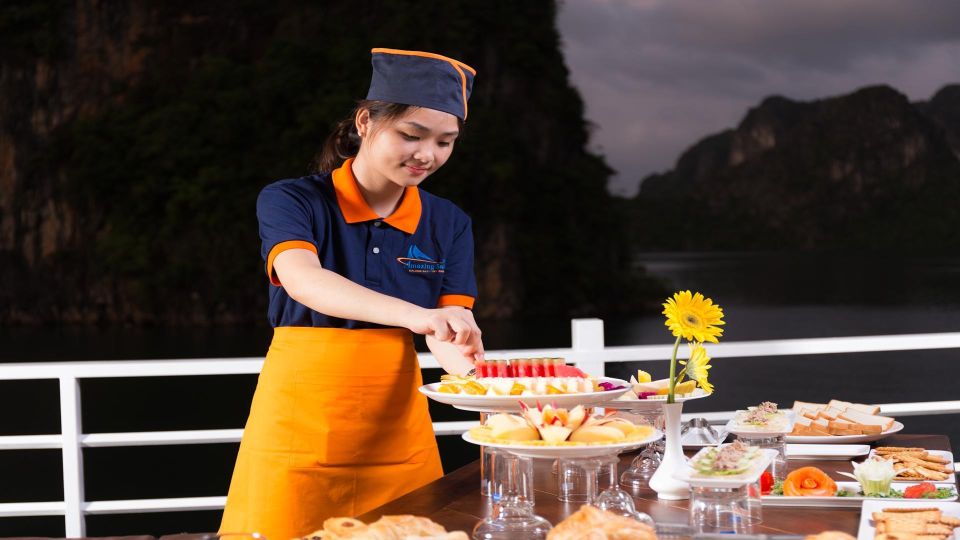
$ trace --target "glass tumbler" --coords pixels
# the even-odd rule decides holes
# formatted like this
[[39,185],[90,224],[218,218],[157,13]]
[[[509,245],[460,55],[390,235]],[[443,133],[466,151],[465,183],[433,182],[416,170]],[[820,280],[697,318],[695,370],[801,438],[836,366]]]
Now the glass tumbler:
[[691,487],[691,494],[689,504],[689,524],[696,532],[704,533],[738,534],[751,532],[749,503],[748,502],[748,485],[735,488],[725,488]]
[[560,458],[558,468],[558,499],[563,502],[582,503],[589,504],[593,502],[596,497],[598,486],[598,470],[601,463],[595,458]]
[[787,470],[786,444],[784,435],[764,437],[748,437],[738,436],[738,438],[747,445],[777,450],[777,454],[770,466],[770,471],[775,481],[781,481],[786,478]]

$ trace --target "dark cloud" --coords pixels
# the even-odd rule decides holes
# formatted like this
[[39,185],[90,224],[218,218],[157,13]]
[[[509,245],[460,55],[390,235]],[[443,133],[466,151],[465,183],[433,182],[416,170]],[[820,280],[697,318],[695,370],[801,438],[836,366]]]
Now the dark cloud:
[[960,1],[952,0],[567,0],[560,9],[559,25],[572,77],[587,103],[587,115],[598,127],[592,140],[620,173],[611,188],[621,193],[634,191],[641,176],[671,167],[680,151],[707,134],[736,124],[748,108],[772,93],[804,100],[845,93],[869,84],[888,83],[915,99],[925,99],[945,83],[960,81]]

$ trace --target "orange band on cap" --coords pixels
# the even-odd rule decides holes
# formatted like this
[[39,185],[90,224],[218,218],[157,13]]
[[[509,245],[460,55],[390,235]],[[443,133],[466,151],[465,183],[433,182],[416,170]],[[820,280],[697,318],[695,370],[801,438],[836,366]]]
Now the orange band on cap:
[[452,64],[459,74],[461,78],[462,88],[462,92],[464,111],[464,116],[463,120],[466,121],[468,113],[467,99],[466,86],[466,76],[460,66],[456,64]]
[[417,56],[442,60],[461,67],[469,71],[475,76],[476,74],[476,70],[460,61],[438,54],[416,51],[401,50],[385,48],[373,48],[370,53],[379,53],[394,54],[412,56]]

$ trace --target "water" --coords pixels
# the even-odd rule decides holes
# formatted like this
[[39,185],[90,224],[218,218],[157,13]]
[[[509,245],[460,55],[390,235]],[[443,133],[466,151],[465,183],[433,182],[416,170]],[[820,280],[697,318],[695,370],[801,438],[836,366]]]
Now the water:
[[[727,323],[723,341],[960,331],[960,257],[917,258],[905,259],[882,256],[767,254],[697,254],[642,253],[637,260],[670,288],[702,291],[723,306]],[[833,398],[865,402],[926,401],[958,399],[952,383],[960,377],[957,350],[715,360],[710,376],[718,391],[709,399],[688,403],[684,411],[730,410],[773,398],[788,407],[794,400],[817,401]],[[85,380],[80,387],[84,397],[83,426],[85,432],[236,428],[243,425],[256,380],[251,376]],[[267,327],[191,329],[0,328],[0,362],[263,356],[271,333]],[[93,448],[83,451],[88,500],[224,495],[236,452],[236,444],[133,448]],[[0,502],[63,500],[59,451],[30,451],[8,451],[0,454]],[[56,381],[0,383],[0,435],[58,433],[60,429]],[[184,512],[149,515],[96,516],[88,518],[88,535],[151,534],[215,530],[219,512]],[[481,321],[487,349],[556,347],[570,344],[570,319]],[[607,345],[664,344],[673,341],[663,326],[663,317],[657,311],[605,321]],[[0,518],[0,536],[36,535],[63,536],[62,518]],[[960,442],[955,416],[903,417],[907,432],[947,432],[954,442]],[[439,438],[446,470],[477,458],[477,449],[455,437]],[[639,367],[665,377],[667,362],[609,364],[607,374],[626,378]],[[474,419],[475,415],[431,403],[434,421]],[[427,381],[439,379],[439,370],[426,370]]]

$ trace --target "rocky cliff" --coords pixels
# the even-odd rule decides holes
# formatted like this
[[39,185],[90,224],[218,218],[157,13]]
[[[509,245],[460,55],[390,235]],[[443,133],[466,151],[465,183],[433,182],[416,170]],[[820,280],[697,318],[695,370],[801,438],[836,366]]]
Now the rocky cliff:
[[203,3],[102,0],[13,1],[0,5],[0,280],[0,322],[74,322],[200,324],[263,321],[267,287],[259,258],[254,203],[259,188],[276,179],[303,175],[329,129],[365,93],[369,78],[369,49],[374,46],[437,51],[465,60],[479,70],[467,130],[451,163],[427,183],[426,189],[457,202],[474,217],[481,316],[594,313],[635,304],[636,282],[628,271],[628,257],[618,242],[624,222],[606,211],[613,201],[604,188],[610,171],[600,158],[588,153],[582,101],[569,84],[554,23],[556,7],[552,1],[436,4],[428,1],[319,3],[295,0]]
[[737,127],[706,138],[682,154],[673,170],[646,178],[633,204],[639,246],[644,249],[777,249],[936,252],[946,247],[960,247],[960,213],[956,202],[960,192],[960,86],[945,86],[929,102],[913,103],[893,88],[876,85],[840,97],[804,102],[771,96],[749,111]]

